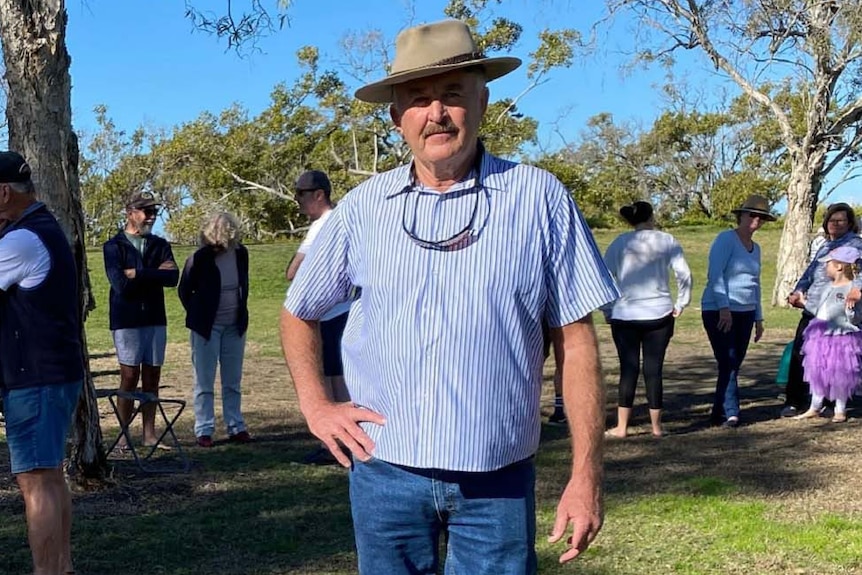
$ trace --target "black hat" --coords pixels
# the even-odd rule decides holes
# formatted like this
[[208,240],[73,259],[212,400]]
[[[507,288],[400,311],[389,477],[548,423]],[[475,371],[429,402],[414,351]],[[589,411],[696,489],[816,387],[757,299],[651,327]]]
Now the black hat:
[[16,182],[21,183],[30,181],[31,177],[31,168],[24,158],[16,152],[12,151],[4,151],[0,153],[0,182],[7,183],[12,183]]
[[328,177],[324,172],[316,170],[310,170],[301,174],[297,180],[295,186],[296,192],[323,190],[326,192],[327,196],[331,194],[331,185]]
[[131,196],[126,204],[126,209],[141,209],[149,207],[158,206],[162,205],[155,197],[153,193],[144,191],[146,192],[136,192]]

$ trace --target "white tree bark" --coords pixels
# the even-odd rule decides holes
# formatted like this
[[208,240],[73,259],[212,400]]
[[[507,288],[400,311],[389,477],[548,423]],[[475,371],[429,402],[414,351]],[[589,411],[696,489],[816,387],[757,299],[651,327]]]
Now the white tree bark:
[[93,383],[90,373],[83,321],[93,304],[89,281],[84,241],[85,232],[78,176],[78,143],[71,124],[71,80],[69,72],[70,59],[65,43],[67,16],[63,0],[0,0],[0,34],[8,88],[7,113],[10,148],[22,154],[32,166],[38,198],[45,202],[60,222],[70,242],[79,271],[78,286],[81,298],[83,361],[86,368],[86,385],[75,418],[75,439],[72,461],[73,470],[85,477],[103,477],[106,466]]
[[807,244],[820,192],[819,175],[822,171],[825,158],[825,151],[819,151],[808,157],[799,159],[794,164],[787,192],[787,209],[777,257],[777,268],[781,273],[777,275],[772,296],[773,305],[783,303],[793,290],[798,279],[804,271],[807,264],[807,249],[803,249]]

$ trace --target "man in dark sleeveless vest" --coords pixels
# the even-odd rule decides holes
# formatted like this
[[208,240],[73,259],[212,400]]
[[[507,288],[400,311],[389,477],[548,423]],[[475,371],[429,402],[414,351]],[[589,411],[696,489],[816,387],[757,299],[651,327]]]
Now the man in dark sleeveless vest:
[[70,549],[71,517],[71,498],[63,473],[65,441],[84,378],[77,271],[68,241],[57,221],[44,204],[36,200],[29,166],[20,154],[0,151],[0,219],[6,224],[0,234],[0,382],[6,413],[6,432],[12,471],[20,487],[25,503],[29,542],[34,564],[34,575],[73,573]]

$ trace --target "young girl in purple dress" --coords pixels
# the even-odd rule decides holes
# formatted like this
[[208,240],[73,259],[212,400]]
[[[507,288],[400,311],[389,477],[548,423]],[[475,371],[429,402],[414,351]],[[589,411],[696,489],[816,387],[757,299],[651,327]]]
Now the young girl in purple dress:
[[862,254],[855,247],[843,246],[835,249],[819,261],[825,262],[825,272],[832,282],[823,296],[814,318],[803,333],[803,344],[801,349],[805,378],[810,386],[812,400],[809,409],[796,419],[804,419],[819,417],[825,398],[834,401],[835,407],[832,421],[838,423],[846,421],[846,403],[859,388],[862,377],[862,334],[858,325],[862,322],[862,306],[847,308],[846,297],[851,288],[855,264]]

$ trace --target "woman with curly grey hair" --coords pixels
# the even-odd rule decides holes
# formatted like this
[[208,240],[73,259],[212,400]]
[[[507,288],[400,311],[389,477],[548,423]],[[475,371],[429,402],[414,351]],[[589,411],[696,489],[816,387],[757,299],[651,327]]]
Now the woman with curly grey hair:
[[180,299],[186,311],[186,325],[190,330],[191,355],[194,374],[194,404],[196,441],[200,447],[212,447],[215,428],[214,403],[214,386],[216,370],[220,365],[223,415],[229,441],[240,443],[252,441],[241,412],[241,382],[246,334],[249,318],[247,305],[249,282],[248,250],[240,243],[240,227],[235,217],[225,211],[212,215],[202,228],[199,249],[186,259],[178,290]]

